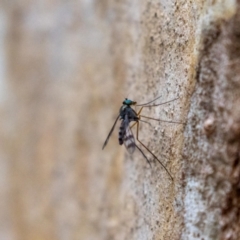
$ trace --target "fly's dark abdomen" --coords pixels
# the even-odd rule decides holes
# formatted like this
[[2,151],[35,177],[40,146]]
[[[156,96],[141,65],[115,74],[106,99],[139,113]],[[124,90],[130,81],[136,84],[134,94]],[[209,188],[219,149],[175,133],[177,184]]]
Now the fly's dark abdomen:
[[119,136],[118,141],[119,139],[119,144],[122,145],[123,143],[125,133],[125,129],[123,124],[121,123],[119,130]]
[[129,126],[129,123],[133,121],[137,122],[139,119],[136,112],[130,107],[128,106],[123,106],[120,110],[120,118],[122,121],[119,130],[119,144],[122,145],[125,141],[126,130]]

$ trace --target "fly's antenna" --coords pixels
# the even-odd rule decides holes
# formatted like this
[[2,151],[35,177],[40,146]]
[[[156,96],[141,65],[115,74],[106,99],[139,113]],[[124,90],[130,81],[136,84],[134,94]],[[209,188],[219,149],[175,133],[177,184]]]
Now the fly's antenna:
[[149,107],[153,107],[163,105],[174,101],[179,99],[180,97],[175,98],[171,100],[157,104],[149,105],[151,103],[155,101],[161,97],[159,97],[149,102],[144,104],[139,104],[135,106]]
[[153,102],[162,97],[163,96],[160,96],[156,98],[149,102],[142,104],[138,104],[135,106],[142,106],[147,105]]

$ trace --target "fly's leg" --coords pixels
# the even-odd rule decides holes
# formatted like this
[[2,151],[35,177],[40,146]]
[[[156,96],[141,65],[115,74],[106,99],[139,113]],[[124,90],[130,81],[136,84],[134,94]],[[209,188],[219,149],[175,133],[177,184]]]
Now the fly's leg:
[[165,120],[153,118],[151,117],[140,115],[139,116],[139,117],[146,118],[148,119],[157,121],[162,122],[174,123],[181,124],[186,124],[184,122],[172,121]]
[[[167,172],[173,182],[173,178],[170,173],[167,169],[156,156],[155,154],[151,152],[149,148],[144,145],[139,139],[139,122],[136,122],[137,126],[136,134],[136,138],[139,143],[154,157],[165,170]],[[148,161],[149,163],[149,160]]]
[[[141,107],[137,114],[138,118],[139,117],[141,112],[143,108],[144,107]],[[137,121],[135,121],[135,122],[130,128],[132,129],[137,123]]]

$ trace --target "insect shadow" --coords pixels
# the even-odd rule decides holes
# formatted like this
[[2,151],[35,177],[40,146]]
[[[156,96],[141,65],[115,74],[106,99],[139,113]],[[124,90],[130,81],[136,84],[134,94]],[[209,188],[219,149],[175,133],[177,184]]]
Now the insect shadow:
[[[136,144],[134,136],[131,129],[136,125],[137,126],[136,133],[136,139],[141,145],[143,147],[156,159],[165,170],[173,182],[173,177],[167,169],[157,157],[143,142],[139,140],[139,121],[149,123],[141,119],[143,118],[156,121],[172,123],[183,124],[182,122],[162,120],[163,119],[157,119],[147,116],[141,115],[142,109],[145,107],[155,107],[169,103],[179,99],[179,97],[173,99],[168,101],[156,104],[152,104],[162,96],[159,96],[151,101],[143,104],[137,104],[137,102],[131,100],[126,98],[123,102],[118,115],[105,141],[103,145],[102,149],[104,149],[108,142],[111,135],[115,128],[117,121],[120,120],[121,122],[119,130],[119,135],[118,139],[120,145],[124,144],[127,150],[131,154],[133,154],[136,148],[138,149],[151,167],[151,163],[141,148]],[[141,107],[139,111],[137,112],[130,106],[134,106],[133,105]],[[131,127],[130,122],[135,122]]]

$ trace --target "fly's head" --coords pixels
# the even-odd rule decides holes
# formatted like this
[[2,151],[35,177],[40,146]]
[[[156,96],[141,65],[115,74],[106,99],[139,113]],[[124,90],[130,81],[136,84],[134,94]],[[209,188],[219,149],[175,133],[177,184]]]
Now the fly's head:
[[136,102],[126,98],[123,102],[122,104],[130,107],[132,105],[136,105]]

